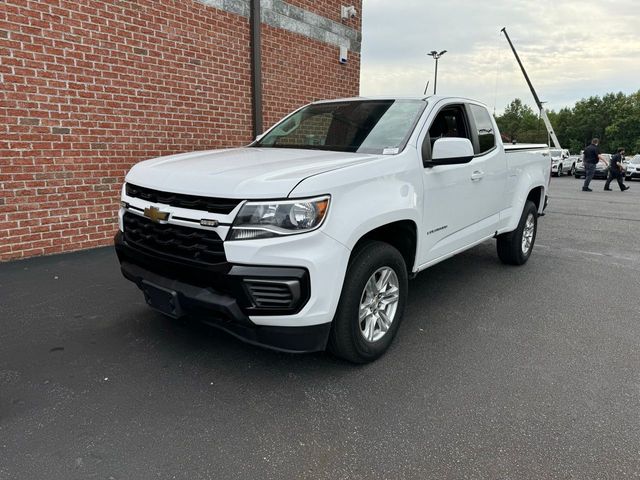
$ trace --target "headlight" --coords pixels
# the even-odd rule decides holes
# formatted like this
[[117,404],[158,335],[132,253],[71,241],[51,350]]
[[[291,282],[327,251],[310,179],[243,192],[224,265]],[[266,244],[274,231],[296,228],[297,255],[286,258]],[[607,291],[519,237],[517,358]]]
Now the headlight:
[[308,232],[319,228],[325,219],[328,209],[330,199],[328,195],[309,199],[301,199],[259,202],[246,202],[241,209],[233,224],[228,240],[241,240],[258,239],[282,236]]

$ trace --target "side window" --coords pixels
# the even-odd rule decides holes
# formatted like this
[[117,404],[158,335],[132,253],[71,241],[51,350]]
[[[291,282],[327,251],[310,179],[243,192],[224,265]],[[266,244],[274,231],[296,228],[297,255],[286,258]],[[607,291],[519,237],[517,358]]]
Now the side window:
[[454,137],[471,139],[470,131],[468,127],[469,124],[463,107],[459,105],[448,106],[439,112],[433,121],[425,138],[422,147],[422,151],[423,159],[430,159],[434,143],[440,138],[447,137]]
[[479,151],[475,154],[482,154],[494,148],[496,144],[494,127],[489,113],[485,108],[480,106],[471,104],[470,107],[476,126],[479,144]]

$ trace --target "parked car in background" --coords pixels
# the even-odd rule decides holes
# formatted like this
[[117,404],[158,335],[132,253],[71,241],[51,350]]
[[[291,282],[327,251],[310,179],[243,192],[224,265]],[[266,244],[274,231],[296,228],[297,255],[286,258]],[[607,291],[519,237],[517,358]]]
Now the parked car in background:
[[568,158],[568,162],[571,166],[569,171],[569,175],[574,176],[576,171],[576,167],[578,163],[582,158],[582,155],[572,155]]
[[[596,166],[596,171],[594,175],[594,179],[606,179],[608,175],[609,162],[611,161],[611,154],[601,154],[605,161],[600,160]],[[574,174],[575,178],[585,178],[585,170],[584,166],[583,157],[576,163]]]
[[574,173],[575,169],[575,160],[570,160],[571,156],[569,150],[565,149],[549,149],[552,165],[552,175],[559,176],[566,174],[570,175]]
[[633,179],[640,178],[640,153],[631,158],[626,165],[625,179],[629,181]]

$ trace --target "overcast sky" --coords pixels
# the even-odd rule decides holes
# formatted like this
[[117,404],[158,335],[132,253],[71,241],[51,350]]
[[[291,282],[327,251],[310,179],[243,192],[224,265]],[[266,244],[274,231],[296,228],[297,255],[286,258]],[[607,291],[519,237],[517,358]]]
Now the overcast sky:
[[535,103],[505,38],[500,32],[502,26],[506,28],[540,98],[551,109],[557,110],[589,96],[621,91],[629,94],[640,89],[640,0],[570,0],[451,0],[438,2],[427,0],[363,0],[363,37],[361,67],[361,95],[421,95],[429,79],[429,93],[433,93],[434,60],[426,54],[432,50],[448,50],[438,63],[438,94],[470,97],[484,102],[499,114],[511,100],[518,97],[535,109]]

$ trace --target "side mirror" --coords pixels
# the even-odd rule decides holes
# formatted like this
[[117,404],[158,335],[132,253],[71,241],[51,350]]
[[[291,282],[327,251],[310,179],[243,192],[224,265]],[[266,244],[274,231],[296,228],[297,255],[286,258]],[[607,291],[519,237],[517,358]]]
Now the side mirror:
[[255,139],[256,142],[260,140],[264,137],[265,133],[263,133],[258,135],[257,135]]
[[432,156],[432,160],[424,162],[425,167],[432,167],[440,165],[445,165],[462,164],[470,162],[474,156],[473,146],[470,140],[466,138],[459,138],[440,138],[436,140],[433,146]]

